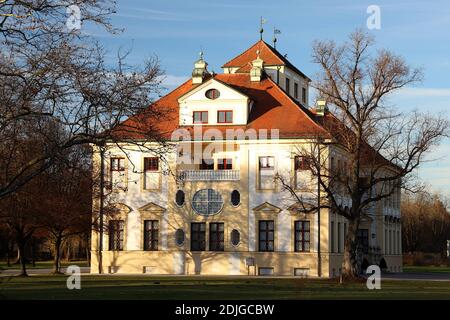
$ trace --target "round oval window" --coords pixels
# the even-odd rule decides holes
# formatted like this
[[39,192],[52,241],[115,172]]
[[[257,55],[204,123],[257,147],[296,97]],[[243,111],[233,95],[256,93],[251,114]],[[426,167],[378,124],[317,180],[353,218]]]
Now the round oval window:
[[237,246],[240,242],[240,234],[238,230],[234,229],[231,232],[231,242],[233,246]]
[[180,246],[184,244],[185,238],[185,234],[183,230],[181,229],[177,229],[175,233],[175,240],[177,245]]
[[216,99],[220,96],[220,92],[216,89],[210,89],[206,91],[205,95],[208,99],[212,99],[212,100]]
[[222,209],[223,205],[223,201],[222,197],[220,193],[212,189],[203,189],[196,192],[193,197],[192,202],[192,206],[195,212],[201,215],[213,215],[217,213]]
[[182,206],[184,204],[185,200],[185,195],[184,191],[180,190],[178,190],[176,194],[176,203],[178,206]]
[[239,191],[235,190],[233,192],[232,190],[231,197],[231,202],[233,206],[238,206],[240,203],[240,195]]

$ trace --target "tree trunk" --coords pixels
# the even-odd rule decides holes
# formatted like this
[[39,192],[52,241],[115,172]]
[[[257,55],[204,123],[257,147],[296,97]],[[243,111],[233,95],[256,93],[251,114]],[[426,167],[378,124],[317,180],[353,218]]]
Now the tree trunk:
[[21,257],[20,251],[21,250],[17,249],[17,254],[16,259],[13,264],[20,264],[20,255]]
[[71,250],[70,249],[70,242],[66,241],[65,256],[65,261],[68,261],[66,262],[70,261],[70,254]]
[[55,240],[54,247],[55,254],[54,259],[54,267],[53,272],[54,274],[58,274],[61,273],[60,270],[61,251],[61,247],[62,239],[61,235],[58,235]]
[[28,276],[26,268],[26,264],[25,245],[25,241],[21,239],[22,240],[17,241],[18,246],[18,250],[20,257],[21,268],[21,272],[20,276]]
[[359,278],[357,262],[356,249],[357,244],[356,241],[356,235],[358,227],[358,223],[355,221],[349,220],[349,223],[344,245],[344,255],[342,267],[342,275],[343,279],[354,279]]
[[11,265],[11,254],[13,250],[13,241],[9,240],[8,239],[7,246],[7,266],[10,267]]
[[85,237],[85,245],[87,265],[89,268],[91,265],[90,248],[89,234],[86,234]]
[[30,244],[31,258],[33,267],[36,267],[35,254],[35,244],[34,239],[32,236]]

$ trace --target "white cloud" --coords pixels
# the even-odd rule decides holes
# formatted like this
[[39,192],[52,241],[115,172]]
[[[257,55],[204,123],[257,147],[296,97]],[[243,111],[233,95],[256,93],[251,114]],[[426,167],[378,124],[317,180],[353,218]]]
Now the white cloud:
[[400,90],[396,93],[397,96],[416,97],[450,97],[450,88],[417,88],[407,87],[409,88],[404,88]]

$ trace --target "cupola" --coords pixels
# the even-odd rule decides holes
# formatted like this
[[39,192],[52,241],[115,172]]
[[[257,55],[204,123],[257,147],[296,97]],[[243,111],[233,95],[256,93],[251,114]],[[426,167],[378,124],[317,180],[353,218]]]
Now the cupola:
[[205,75],[206,75],[207,71],[207,64],[203,58],[203,52],[200,52],[200,58],[194,64],[194,68],[192,74],[192,83],[194,84],[198,84],[202,83]]
[[261,52],[258,50],[255,52],[257,53],[257,57],[256,59],[252,61],[252,67],[250,71],[250,80],[253,82],[260,82],[263,74],[264,61],[260,58],[259,53]]
[[323,98],[318,98],[316,102],[316,114],[319,116],[323,116],[328,112],[327,101]]

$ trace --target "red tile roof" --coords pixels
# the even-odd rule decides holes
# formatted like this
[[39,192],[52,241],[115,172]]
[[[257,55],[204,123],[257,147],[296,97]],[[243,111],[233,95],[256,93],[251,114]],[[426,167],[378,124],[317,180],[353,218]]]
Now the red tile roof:
[[[219,126],[204,125],[203,129],[215,128],[223,131],[231,128],[248,129],[279,129],[280,138],[290,138],[309,137],[321,135],[328,136],[327,131],[315,121],[311,112],[292,99],[273,81],[267,77],[258,82],[251,82],[248,74],[218,74],[213,78],[231,87],[248,96],[254,103],[248,119],[247,125],[239,126]],[[169,138],[174,130],[179,128],[179,111],[178,98],[199,85],[193,85],[190,79],[176,89],[157,101],[140,114],[130,118],[114,129],[116,137],[129,138],[145,138],[145,133],[157,132],[160,137]],[[162,115],[159,119],[155,119],[155,112]],[[193,126],[181,126],[191,131]]]
[[[307,109],[291,98],[273,81],[268,76],[259,82],[251,82],[248,74],[217,74],[213,78],[231,87],[248,96],[254,103],[246,125],[204,125],[201,130],[216,129],[226,135],[227,129],[252,129],[256,130],[267,129],[270,135],[270,129],[279,129],[279,138],[315,138],[319,137],[335,139],[339,141],[344,138],[337,133],[342,132],[342,123],[330,113],[322,117],[318,117],[313,110]],[[117,127],[113,129],[113,136],[117,139],[148,139],[157,138],[170,139],[174,130],[182,128],[192,133],[194,126],[179,126],[179,108],[178,99],[185,94],[199,85],[193,84],[190,78],[177,88],[151,105],[143,112],[130,118]],[[392,165],[371,147],[366,145],[364,149],[364,163],[375,161],[384,163],[388,166]]]
[[265,65],[272,66],[286,66],[298,73],[309,80],[309,79],[304,73],[299,70],[291,63],[279,52],[274,48],[262,40],[260,40],[253,45],[248,49],[223,65],[222,68],[233,67],[239,67],[239,69],[235,72],[240,73],[248,73],[251,68],[251,62],[257,58],[257,50],[259,50],[259,57],[263,60]]

